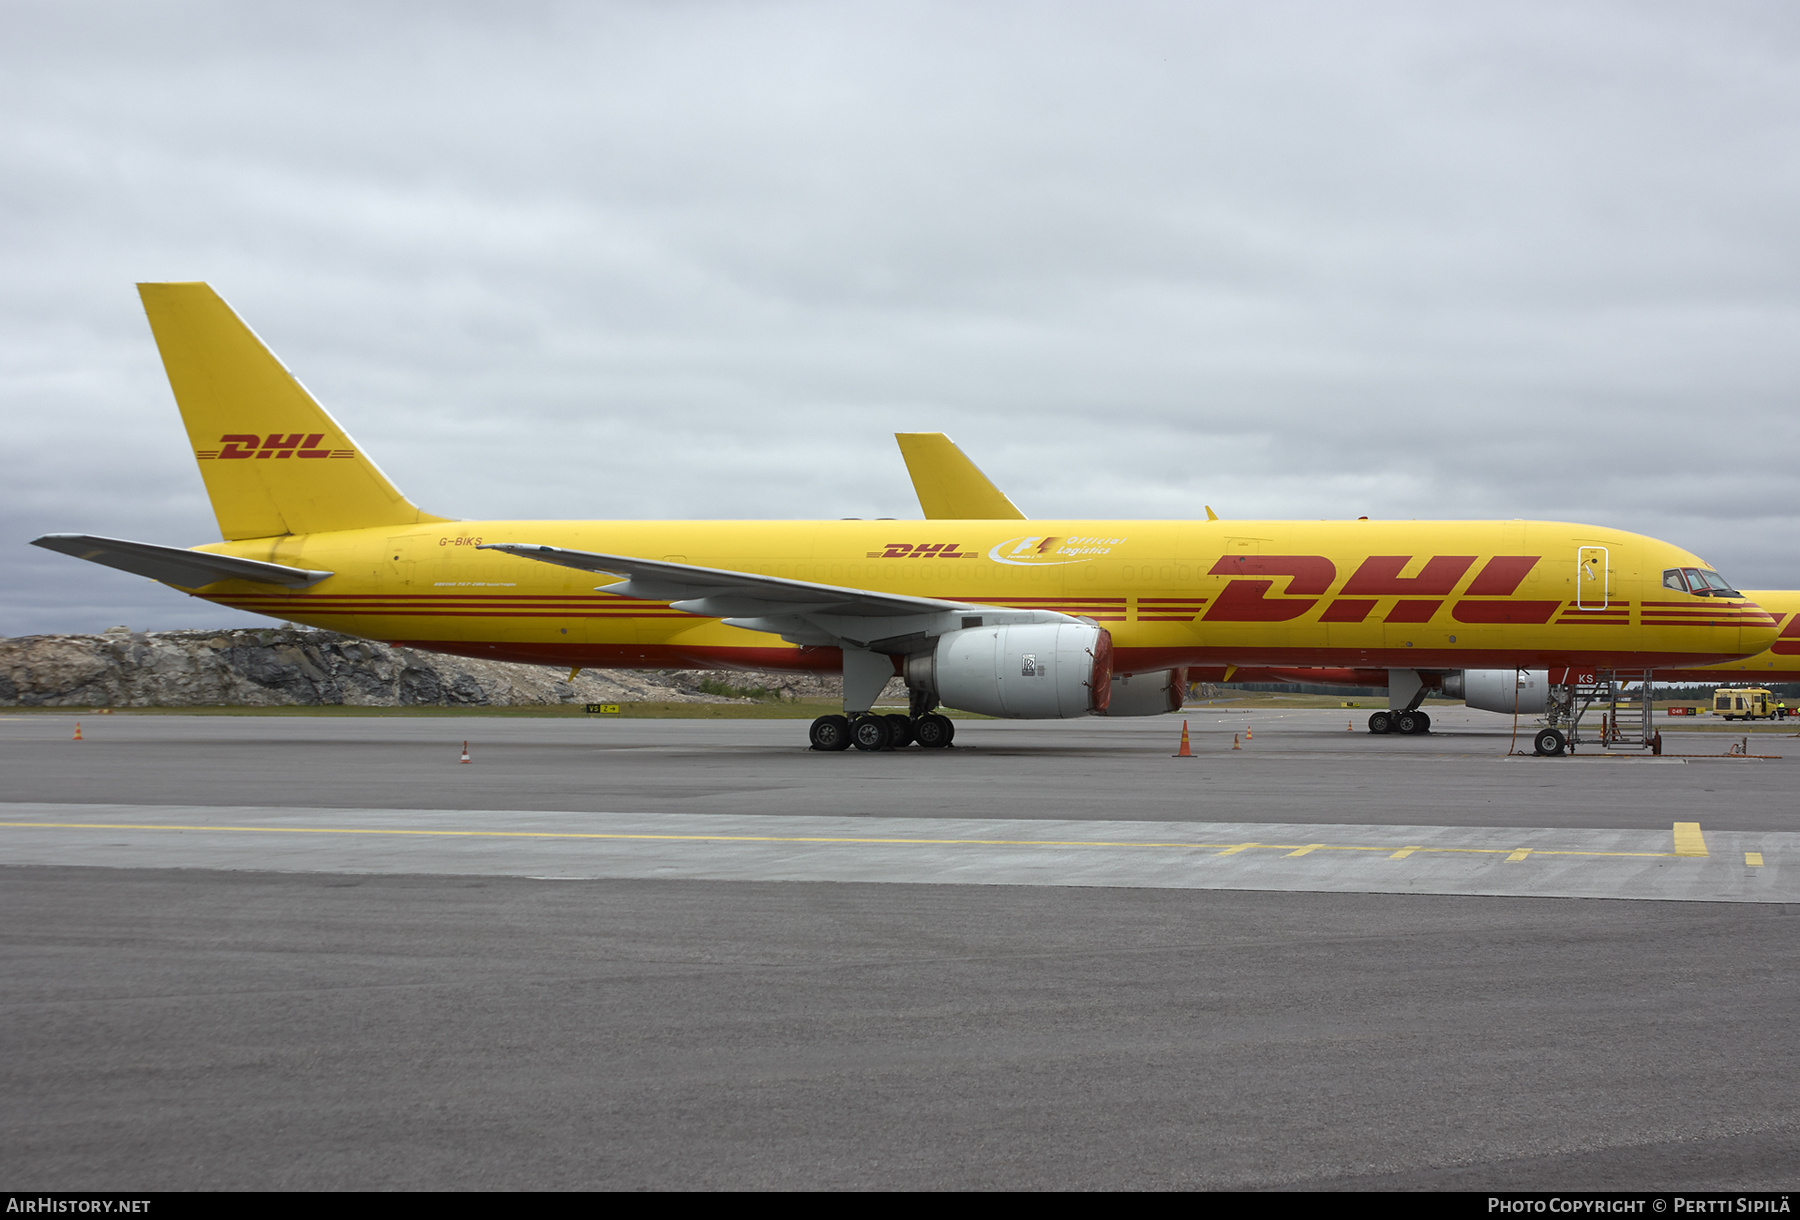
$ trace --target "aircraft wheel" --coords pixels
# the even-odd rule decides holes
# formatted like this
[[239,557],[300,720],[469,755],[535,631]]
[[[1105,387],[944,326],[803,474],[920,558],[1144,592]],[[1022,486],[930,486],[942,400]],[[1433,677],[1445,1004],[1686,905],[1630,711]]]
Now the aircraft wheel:
[[953,734],[953,723],[947,718],[934,713],[929,713],[918,718],[912,724],[913,739],[923,748],[943,748],[949,745]]
[[849,720],[842,715],[826,715],[818,718],[812,723],[809,732],[811,748],[820,751],[841,751],[849,748],[851,742]]
[[1541,756],[1561,756],[1566,750],[1566,741],[1560,731],[1550,728],[1546,728],[1537,733],[1534,742],[1534,751]]
[[1423,731],[1416,713],[1403,711],[1393,717],[1393,729],[1403,735],[1413,735]]
[[851,742],[857,750],[867,752],[878,751],[886,747],[890,740],[890,730],[885,718],[881,716],[865,714],[857,717],[850,723],[850,734]]
[[914,739],[911,722],[907,716],[900,714],[891,714],[883,717],[889,726],[891,747],[897,749],[911,745]]
[[1372,734],[1383,735],[1393,731],[1393,718],[1389,712],[1376,712],[1369,717],[1368,724],[1369,730]]
[[1431,720],[1428,714],[1422,711],[1415,711],[1413,714],[1416,725],[1414,732],[1420,735],[1426,735],[1430,733]]

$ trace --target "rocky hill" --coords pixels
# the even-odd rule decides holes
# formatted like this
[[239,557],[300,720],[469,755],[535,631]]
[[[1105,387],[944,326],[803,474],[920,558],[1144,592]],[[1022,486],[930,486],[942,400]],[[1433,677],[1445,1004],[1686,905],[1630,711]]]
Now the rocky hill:
[[42,635],[0,639],[0,705],[122,707],[342,705],[371,706],[514,706],[527,704],[649,701],[748,702],[758,698],[838,694],[838,678],[728,671],[584,671],[571,682],[566,671],[528,665],[462,658],[401,648],[333,633],[285,626],[258,630],[137,632],[119,626],[99,635]]

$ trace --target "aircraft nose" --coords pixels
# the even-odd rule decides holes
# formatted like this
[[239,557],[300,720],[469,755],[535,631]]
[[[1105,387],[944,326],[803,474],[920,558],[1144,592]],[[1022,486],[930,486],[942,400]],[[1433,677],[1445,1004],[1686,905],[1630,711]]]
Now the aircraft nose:
[[1741,623],[1739,628],[1740,648],[1743,655],[1752,655],[1766,651],[1772,647],[1778,637],[1778,621],[1775,615],[1769,613],[1755,603],[1746,601],[1742,605],[1746,611],[1752,611],[1761,617]]

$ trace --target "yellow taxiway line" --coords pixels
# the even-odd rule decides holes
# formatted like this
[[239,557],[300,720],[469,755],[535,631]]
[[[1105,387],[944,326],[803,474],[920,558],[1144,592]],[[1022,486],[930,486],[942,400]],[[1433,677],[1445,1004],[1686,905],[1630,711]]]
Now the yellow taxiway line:
[[[454,830],[347,827],[220,826],[128,823],[76,823],[3,821],[0,828],[270,834],[292,834],[562,840],[666,841],[886,845],[1200,849],[1224,856],[1254,850],[1277,850],[1294,857],[1320,851],[1378,852],[1398,860],[1420,852],[1504,855],[1509,863],[1533,856],[1570,856],[1656,858],[1707,857],[1707,851],[1697,823],[1674,823],[1674,852],[1635,852],[1523,847],[1383,846],[1322,844],[1212,843],[1178,841],[1026,840],[951,838],[697,834],[669,834],[621,832]],[[1753,863],[1761,865],[1759,853]]]

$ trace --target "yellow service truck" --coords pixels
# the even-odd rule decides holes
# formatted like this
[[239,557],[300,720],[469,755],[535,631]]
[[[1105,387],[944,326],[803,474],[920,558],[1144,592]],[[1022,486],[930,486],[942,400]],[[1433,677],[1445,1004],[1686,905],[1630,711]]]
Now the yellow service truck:
[[1762,688],[1723,688],[1715,690],[1713,713],[1728,720],[1734,719],[1753,720],[1778,718],[1777,701],[1770,690]]

